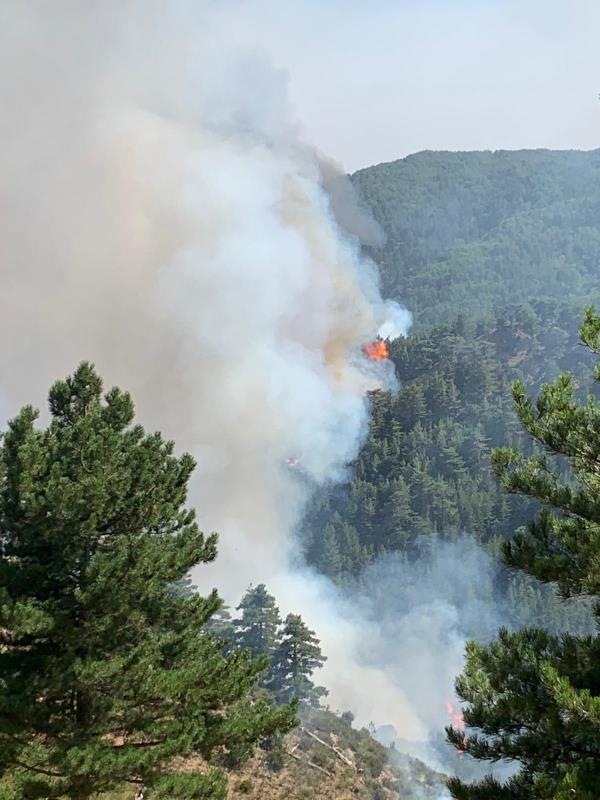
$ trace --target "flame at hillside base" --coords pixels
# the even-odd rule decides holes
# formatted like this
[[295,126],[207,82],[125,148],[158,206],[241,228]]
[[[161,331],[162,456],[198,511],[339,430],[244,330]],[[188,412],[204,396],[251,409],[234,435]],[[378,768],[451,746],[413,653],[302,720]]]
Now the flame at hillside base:
[[[450,700],[446,700],[446,711],[451,720],[451,724],[454,729],[458,730],[461,734],[465,734],[465,723],[461,708],[456,708]],[[461,746],[457,746],[456,750],[461,758],[464,756],[464,748]]]
[[384,340],[379,338],[368,344],[364,345],[362,349],[364,354],[370,359],[374,361],[381,361],[389,358],[390,354],[388,343]]
[[460,709],[456,709],[452,703],[448,699],[446,702],[446,708],[448,715],[452,721],[452,726],[454,727],[462,733],[464,733],[465,729],[465,724],[464,720],[463,715]]

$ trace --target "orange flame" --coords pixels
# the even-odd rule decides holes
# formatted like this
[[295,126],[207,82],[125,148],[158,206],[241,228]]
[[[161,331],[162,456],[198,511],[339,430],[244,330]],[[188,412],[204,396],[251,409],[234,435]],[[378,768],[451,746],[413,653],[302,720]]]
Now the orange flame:
[[463,716],[460,710],[456,710],[450,701],[446,700],[446,709],[448,714],[452,720],[452,725],[461,732],[465,732],[465,724]]
[[374,341],[363,346],[363,353],[370,359],[374,361],[380,361],[389,358],[390,353],[387,342],[379,338]]
[[[451,719],[452,727],[456,729],[461,733],[465,733],[465,724],[461,709],[456,709],[450,701],[446,699],[446,711]],[[464,750],[467,748],[457,747],[458,753],[461,758],[464,756]]]

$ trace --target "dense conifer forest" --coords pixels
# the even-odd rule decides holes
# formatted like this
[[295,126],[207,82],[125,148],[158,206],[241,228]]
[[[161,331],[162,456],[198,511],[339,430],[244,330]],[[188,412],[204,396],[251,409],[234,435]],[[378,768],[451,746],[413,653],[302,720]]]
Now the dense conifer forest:
[[404,303],[414,314],[417,330],[452,320],[459,312],[474,320],[510,305],[530,302],[535,299],[566,298],[580,305],[600,297],[598,281],[598,254],[600,250],[600,183],[600,152],[528,150],[460,153],[424,152],[356,172],[351,178],[365,205],[371,210],[387,237],[385,245],[374,253],[381,270],[383,293]]
[[600,153],[538,151],[453,153],[426,152],[358,172],[351,179],[388,238],[384,246],[373,254],[381,268],[382,282],[387,295],[407,305],[414,314],[415,325],[408,338],[392,342],[391,352],[400,384],[398,392],[374,392],[369,437],[351,469],[349,482],[320,493],[309,508],[302,536],[308,559],[329,575],[357,574],[365,564],[388,551],[413,552],[425,536],[451,537],[465,531],[487,544],[504,539],[531,518],[535,502],[507,496],[492,473],[489,454],[494,446],[512,444],[528,450],[531,445],[514,412],[510,386],[517,379],[533,391],[565,369],[574,374],[580,396],[593,388],[591,355],[579,344],[578,333],[584,306],[600,296],[600,215],[590,212],[600,204]]
[[[351,583],[366,565],[394,551],[413,561],[430,552],[436,542],[468,534],[497,555],[503,542],[528,523],[541,505],[533,498],[508,494],[494,476],[490,456],[493,447],[512,446],[530,455],[536,447],[516,416],[510,387],[517,379],[532,393],[564,371],[573,374],[576,397],[598,392],[593,377],[594,356],[578,340],[584,307],[599,294],[600,220],[584,217],[600,198],[593,176],[600,167],[600,153],[522,152],[512,153],[423,153],[359,172],[353,178],[360,195],[386,233],[387,243],[373,255],[381,266],[382,283],[389,295],[414,311],[415,325],[408,337],[391,342],[390,352],[399,381],[399,390],[372,393],[369,437],[349,471],[349,480],[317,494],[307,511],[301,535],[308,561],[337,581]],[[513,572],[502,586],[490,587],[490,593],[503,600],[513,630],[539,619],[541,608],[548,629],[589,630],[590,618],[580,605],[564,607],[554,590]],[[561,473],[565,465],[559,458],[557,468]]]

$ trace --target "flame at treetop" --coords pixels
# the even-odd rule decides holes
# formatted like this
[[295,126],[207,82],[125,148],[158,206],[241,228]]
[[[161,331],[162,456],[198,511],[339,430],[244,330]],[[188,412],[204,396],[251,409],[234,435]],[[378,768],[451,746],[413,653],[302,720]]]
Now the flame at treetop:
[[377,340],[363,346],[363,352],[368,358],[374,361],[380,361],[389,358],[390,353],[387,342],[380,338],[375,339]]

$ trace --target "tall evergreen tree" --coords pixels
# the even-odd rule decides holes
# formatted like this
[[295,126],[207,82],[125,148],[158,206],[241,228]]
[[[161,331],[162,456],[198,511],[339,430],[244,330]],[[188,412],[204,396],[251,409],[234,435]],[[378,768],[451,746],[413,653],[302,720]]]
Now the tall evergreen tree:
[[328,523],[323,530],[321,545],[321,552],[318,565],[321,571],[334,577],[339,575],[341,571],[341,558],[334,525],[332,523]]
[[314,632],[303,621],[300,615],[290,613],[285,620],[280,643],[273,656],[269,673],[269,687],[279,702],[287,703],[296,698],[303,703],[316,706],[327,691],[324,687],[316,686],[311,679],[313,672],[325,663],[326,657],[322,655],[319,644]]
[[225,777],[216,769],[205,775],[182,774],[173,764],[174,757],[198,752],[208,759],[217,751],[249,751],[260,737],[291,727],[294,710],[250,702],[249,692],[264,664],[241,652],[224,656],[220,642],[204,627],[221,602],[214,591],[207,599],[185,589],[184,579],[193,565],[215,559],[217,540],[199,532],[193,511],[185,508],[187,484],[195,464],[190,456],[174,457],[172,443],[131,424],[135,413],[130,396],[114,387],[102,398],[102,382],[91,366],[83,363],[71,378],[55,383],[49,394],[51,421],[45,430],[34,425],[38,413],[26,406],[10,424],[0,448],[0,775],[14,787],[15,798],[67,798],[81,800],[125,782],[146,786],[146,798],[223,799],[226,792]]
[[275,599],[267,590],[265,584],[259,584],[258,586],[249,588],[236,610],[241,611],[241,616],[234,620],[236,631],[236,640],[239,646],[247,650],[254,658],[261,657],[266,657],[270,659],[278,643],[278,630],[281,620]]
[[[469,643],[464,673],[457,681],[458,695],[469,704],[464,715],[466,723],[481,732],[467,735],[449,728],[449,741],[478,759],[513,759],[521,764],[520,772],[503,784],[491,778],[469,786],[454,778],[449,789],[457,800],[569,800],[593,800],[600,795],[600,639],[599,635],[554,637],[544,630],[526,629],[513,634],[501,630],[497,641],[488,646]],[[516,411],[527,432],[546,450],[525,459],[513,448],[494,451],[494,467],[508,491],[540,500],[545,507],[525,533],[504,544],[504,557],[509,565],[546,582],[556,582],[563,597],[600,593],[600,404],[591,395],[585,404],[576,400],[574,380],[563,374],[552,384],[546,385],[535,403],[527,396],[522,383],[514,386]],[[600,356],[600,317],[589,308],[580,337],[593,352]],[[570,475],[561,478],[555,465],[559,458],[570,466]],[[600,362],[594,376],[600,382]]]
[[223,604],[214,612],[206,627],[210,631],[222,641],[227,652],[236,646],[235,640],[236,636],[235,627],[228,605]]

